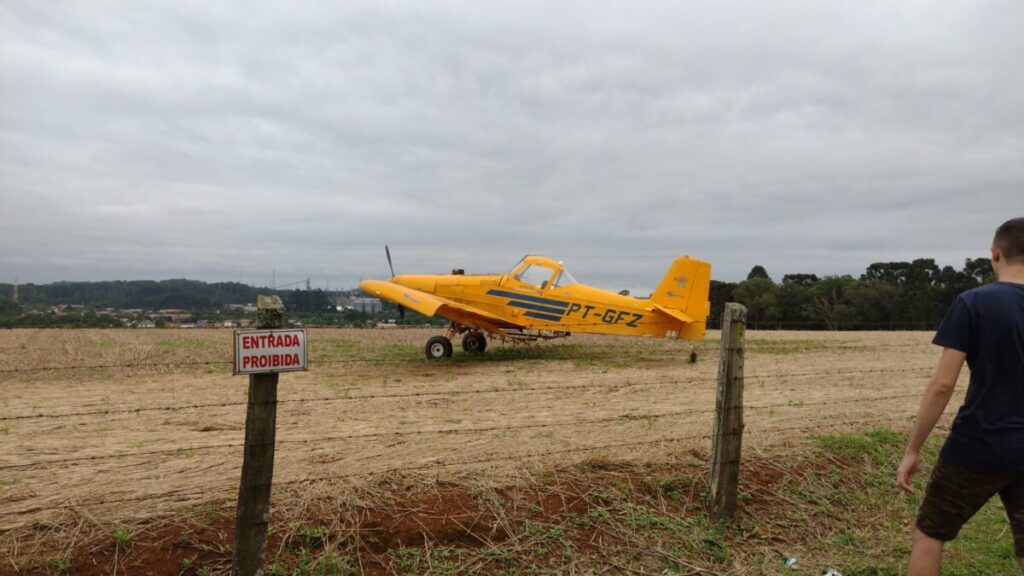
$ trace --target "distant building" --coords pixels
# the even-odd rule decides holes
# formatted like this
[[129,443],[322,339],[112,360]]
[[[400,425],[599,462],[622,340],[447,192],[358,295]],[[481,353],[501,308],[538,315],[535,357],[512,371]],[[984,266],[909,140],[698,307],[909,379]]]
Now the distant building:
[[382,312],[382,304],[380,300],[376,298],[355,298],[352,302],[352,309],[357,310],[355,311],[371,314]]
[[174,322],[179,322],[191,318],[192,313],[188,311],[179,309],[162,309],[157,311],[157,315],[170,318]]

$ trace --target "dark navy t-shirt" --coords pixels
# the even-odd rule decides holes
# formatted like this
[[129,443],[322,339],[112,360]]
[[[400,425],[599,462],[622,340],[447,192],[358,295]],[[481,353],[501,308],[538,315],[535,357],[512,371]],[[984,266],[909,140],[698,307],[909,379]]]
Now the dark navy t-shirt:
[[1024,474],[1024,284],[997,282],[958,295],[933,340],[934,344],[964,352],[970,369],[970,381],[964,403],[959,410],[940,456],[944,461],[990,474]]

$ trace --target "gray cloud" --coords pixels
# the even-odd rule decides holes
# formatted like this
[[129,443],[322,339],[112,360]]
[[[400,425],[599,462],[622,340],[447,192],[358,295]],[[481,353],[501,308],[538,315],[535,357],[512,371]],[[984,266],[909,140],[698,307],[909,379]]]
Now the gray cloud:
[[649,289],[677,253],[711,260],[717,278],[736,280],[760,262],[777,278],[786,272],[858,273],[871,261],[933,256],[946,265],[984,254],[995,225],[1024,211],[1024,120],[1021,115],[1024,5],[1005,2],[871,2],[523,3],[344,3],[340,6],[254,5],[247,3],[8,3],[0,8],[0,278],[39,282],[66,279],[193,277],[267,283],[276,267],[279,283],[309,276],[336,286],[386,273],[381,246],[389,242],[402,271],[502,271],[528,251],[564,259],[581,279],[612,288]]

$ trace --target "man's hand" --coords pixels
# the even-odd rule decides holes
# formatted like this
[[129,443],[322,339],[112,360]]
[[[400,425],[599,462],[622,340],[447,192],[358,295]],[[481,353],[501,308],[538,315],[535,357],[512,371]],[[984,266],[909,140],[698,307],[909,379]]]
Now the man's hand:
[[913,493],[913,487],[912,482],[919,465],[919,452],[908,450],[905,454],[897,470],[897,483],[899,488],[909,493]]

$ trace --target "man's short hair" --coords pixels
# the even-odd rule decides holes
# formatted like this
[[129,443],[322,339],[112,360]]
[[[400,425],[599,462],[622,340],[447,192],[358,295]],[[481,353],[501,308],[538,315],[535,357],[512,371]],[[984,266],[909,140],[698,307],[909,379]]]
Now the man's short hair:
[[1018,217],[1007,221],[1000,226],[996,231],[993,243],[996,247],[1000,249],[1005,259],[1009,262],[1024,262],[1024,217]]

